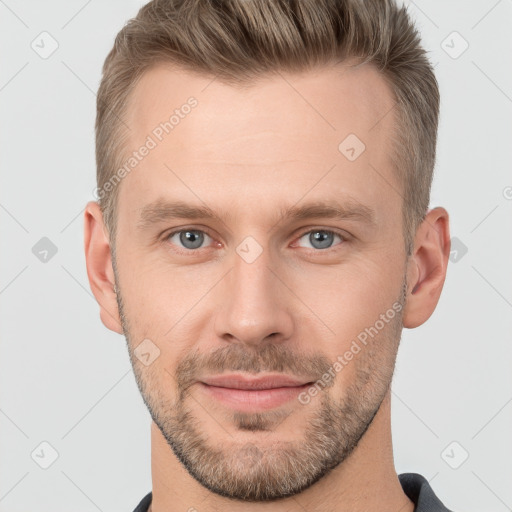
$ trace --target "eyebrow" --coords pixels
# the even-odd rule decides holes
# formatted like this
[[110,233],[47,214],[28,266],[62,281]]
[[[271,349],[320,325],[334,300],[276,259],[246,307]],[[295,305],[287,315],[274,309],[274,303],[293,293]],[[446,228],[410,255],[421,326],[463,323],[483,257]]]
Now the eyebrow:
[[[274,225],[284,221],[297,221],[315,218],[327,218],[335,220],[353,220],[362,222],[375,227],[375,210],[355,200],[350,200],[343,204],[333,201],[316,201],[298,206],[280,209],[280,219]],[[160,199],[141,207],[137,228],[144,230],[154,225],[174,219],[188,219],[193,220],[206,219],[219,220],[232,218],[232,213],[228,211],[216,213],[207,206],[199,206],[191,205],[181,201],[168,201]]]

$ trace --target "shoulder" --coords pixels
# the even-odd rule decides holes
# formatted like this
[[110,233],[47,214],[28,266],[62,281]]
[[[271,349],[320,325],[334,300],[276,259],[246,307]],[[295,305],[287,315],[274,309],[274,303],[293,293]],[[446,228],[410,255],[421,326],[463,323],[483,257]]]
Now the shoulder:
[[147,511],[152,500],[152,492],[149,492],[140,502],[134,510],[133,512],[147,512]]
[[453,512],[444,506],[444,505],[436,495],[434,491],[425,477],[417,473],[405,473],[398,475],[398,477],[405,494],[415,503],[414,512]]

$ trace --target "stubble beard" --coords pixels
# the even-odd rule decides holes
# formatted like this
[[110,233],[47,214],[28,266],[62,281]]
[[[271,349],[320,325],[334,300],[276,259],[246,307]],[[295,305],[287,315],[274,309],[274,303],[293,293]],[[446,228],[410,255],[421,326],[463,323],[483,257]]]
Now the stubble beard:
[[[307,405],[294,406],[291,412],[284,412],[281,408],[261,413],[231,412],[228,429],[251,432],[250,441],[243,443],[232,441],[211,414],[206,424],[194,415],[193,409],[202,410],[210,406],[206,403],[198,406],[190,391],[191,378],[199,367],[192,353],[179,363],[176,370],[177,398],[173,401],[160,386],[154,374],[135,360],[127,318],[124,314],[121,293],[117,297],[120,315],[138,387],[153,420],[177,458],[197,482],[218,495],[241,501],[263,502],[276,500],[295,495],[314,484],[349,457],[370,426],[388,391],[393,376],[395,359],[402,328],[402,309],[376,337],[355,357],[354,362],[358,365],[353,382],[347,386],[341,399],[334,400],[328,389],[324,389]],[[303,365],[300,358],[286,359],[287,365],[280,360],[281,346],[266,345],[257,353],[252,353],[242,345],[233,344],[216,359],[217,366],[228,361],[238,362],[222,368],[233,370],[260,371],[288,371],[292,374]],[[296,441],[279,440],[269,443],[267,436],[279,437],[275,432],[290,414],[302,415],[306,422],[303,439]],[[333,365],[325,357],[319,356],[308,368],[319,372]],[[404,306],[405,280],[400,301]],[[225,421],[226,415],[222,414],[219,422]]]

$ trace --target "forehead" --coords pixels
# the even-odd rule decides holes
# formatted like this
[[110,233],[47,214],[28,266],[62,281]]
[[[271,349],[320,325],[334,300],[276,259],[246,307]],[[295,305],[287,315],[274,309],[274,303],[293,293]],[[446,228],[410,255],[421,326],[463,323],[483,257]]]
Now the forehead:
[[[278,73],[260,78],[248,87],[237,87],[223,83],[214,77],[208,77],[181,70],[165,63],[152,68],[143,75],[131,95],[125,119],[129,129],[127,140],[127,157],[151,139],[153,147],[123,181],[119,198],[120,213],[123,202],[135,211],[150,201],[174,192],[187,194],[191,199],[204,198],[209,205],[215,204],[215,196],[224,203],[236,197],[256,200],[263,190],[274,196],[268,200],[280,208],[279,195],[285,192],[295,201],[309,191],[324,194],[339,186],[340,196],[345,192],[350,196],[366,195],[369,202],[401,201],[396,191],[400,187],[392,170],[390,141],[394,127],[393,107],[395,102],[389,85],[373,66],[351,67],[345,64],[321,67],[301,74]],[[385,181],[391,184],[390,191],[383,188]],[[327,178],[314,186],[327,173]]]
[[[216,78],[193,73],[162,63],[145,72],[134,89],[130,98],[126,120],[130,128],[130,140],[134,143],[183,107],[191,97],[197,99],[198,107],[188,121],[180,126],[172,136],[200,140],[207,140],[218,147],[225,139],[226,135],[251,135],[265,127],[279,134],[305,135],[311,140],[322,139],[328,133],[338,139],[348,130],[358,133],[362,139],[372,139],[391,127],[392,116],[386,116],[395,103],[389,85],[373,65],[353,66],[342,64],[324,66],[298,74],[279,72],[259,78],[251,84],[239,87],[225,84]],[[293,124],[299,120],[308,124]]]

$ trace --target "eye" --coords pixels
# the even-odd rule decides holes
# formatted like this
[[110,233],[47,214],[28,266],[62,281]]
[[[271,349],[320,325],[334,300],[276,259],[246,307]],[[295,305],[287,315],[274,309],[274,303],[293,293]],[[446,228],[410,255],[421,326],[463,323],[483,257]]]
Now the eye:
[[200,249],[205,240],[213,240],[210,236],[201,230],[187,229],[183,230],[173,232],[166,236],[165,240],[170,242],[180,247],[180,246],[188,250]]
[[336,236],[343,242],[345,240],[343,236],[333,231],[321,229],[316,229],[303,234],[299,239],[300,240],[305,239],[306,243],[311,245],[305,247],[321,250],[330,249]]

